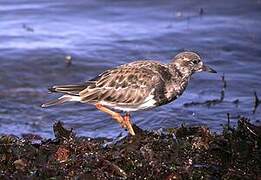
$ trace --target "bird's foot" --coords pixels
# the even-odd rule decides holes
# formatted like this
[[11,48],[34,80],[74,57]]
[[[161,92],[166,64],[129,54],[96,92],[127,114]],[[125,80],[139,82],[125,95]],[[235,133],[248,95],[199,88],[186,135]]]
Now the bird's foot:
[[130,117],[129,113],[127,113],[123,118],[120,113],[115,112],[105,107],[98,103],[96,105],[96,108],[103,112],[110,114],[114,120],[115,119],[118,123],[120,123],[122,127],[128,130],[131,135],[135,135],[134,131],[131,124]]
[[124,123],[125,127],[129,132],[131,135],[135,135],[135,133],[133,129],[130,117],[129,113],[128,113],[122,118],[124,119]]
[[132,127],[131,120],[130,121],[130,116],[131,115],[127,114],[123,117],[118,113],[116,113],[112,116],[119,124],[120,122],[121,127],[127,129],[131,135],[135,135],[135,133]]

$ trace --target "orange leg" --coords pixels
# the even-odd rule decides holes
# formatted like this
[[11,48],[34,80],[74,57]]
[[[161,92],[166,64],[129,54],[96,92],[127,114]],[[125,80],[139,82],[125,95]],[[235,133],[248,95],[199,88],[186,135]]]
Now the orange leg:
[[123,118],[125,122],[125,124],[127,127],[127,128],[132,135],[135,135],[135,133],[132,127],[131,118],[130,120],[130,115],[131,114],[127,113],[126,114]]
[[134,131],[130,122],[130,118],[129,114],[126,114],[124,117],[124,119],[120,114],[120,113],[115,112],[111,110],[106,107],[102,106],[101,104],[97,103],[96,106],[96,108],[103,112],[110,114],[114,120],[115,119],[118,123],[120,123],[123,128],[127,128],[127,129],[131,135],[135,135]]

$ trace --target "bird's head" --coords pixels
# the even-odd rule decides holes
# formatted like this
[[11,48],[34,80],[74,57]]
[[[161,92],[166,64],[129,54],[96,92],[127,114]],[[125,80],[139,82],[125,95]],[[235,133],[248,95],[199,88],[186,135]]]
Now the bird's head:
[[189,51],[185,51],[178,54],[174,57],[172,64],[174,64],[177,69],[182,73],[190,75],[196,72],[200,72],[204,71],[212,73],[216,73],[216,71],[203,63],[200,56],[197,53]]

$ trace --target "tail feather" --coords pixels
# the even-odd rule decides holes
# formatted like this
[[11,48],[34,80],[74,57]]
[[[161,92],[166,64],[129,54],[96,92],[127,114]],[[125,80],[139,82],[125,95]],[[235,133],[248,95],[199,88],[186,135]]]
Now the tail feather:
[[49,91],[53,92],[57,92],[64,93],[72,95],[79,95],[79,91],[80,92],[86,88],[87,86],[87,84],[82,84],[80,85],[60,85],[54,86],[48,89]]
[[81,101],[80,97],[78,96],[68,95],[64,95],[59,98],[54,100],[52,100],[46,103],[41,105],[41,107],[45,108],[48,107],[56,105],[62,104],[66,102],[75,101]]

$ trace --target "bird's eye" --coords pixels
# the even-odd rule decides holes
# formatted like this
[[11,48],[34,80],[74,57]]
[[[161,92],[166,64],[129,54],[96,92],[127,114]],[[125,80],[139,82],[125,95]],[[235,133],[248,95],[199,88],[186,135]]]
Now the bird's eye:
[[199,63],[199,59],[193,59],[192,62],[194,64],[198,64]]

